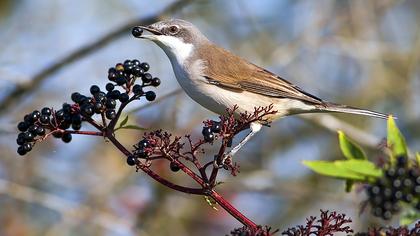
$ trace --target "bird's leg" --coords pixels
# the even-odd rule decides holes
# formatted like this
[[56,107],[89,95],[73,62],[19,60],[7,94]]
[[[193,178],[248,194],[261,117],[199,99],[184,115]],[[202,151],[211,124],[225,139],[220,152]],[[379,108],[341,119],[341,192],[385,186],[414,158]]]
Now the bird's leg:
[[251,132],[237,145],[233,148],[226,154],[224,156],[221,163],[223,165],[228,157],[233,157],[255,134],[261,130],[262,126],[260,123],[254,122],[250,124],[250,126]]

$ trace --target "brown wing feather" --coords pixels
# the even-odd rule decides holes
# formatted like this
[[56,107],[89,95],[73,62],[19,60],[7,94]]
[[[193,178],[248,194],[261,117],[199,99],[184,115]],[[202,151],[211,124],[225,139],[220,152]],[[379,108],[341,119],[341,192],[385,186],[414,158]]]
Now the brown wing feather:
[[[297,86],[266,70],[258,66],[248,62],[241,58],[213,44],[211,45],[207,45],[213,48],[213,50],[206,50],[206,57],[210,58],[206,62],[208,65],[204,72],[209,82],[221,87],[237,91],[246,91],[272,97],[297,99],[306,102],[313,104],[324,104],[324,102],[319,98],[304,91]],[[201,55],[196,55],[202,58]]]

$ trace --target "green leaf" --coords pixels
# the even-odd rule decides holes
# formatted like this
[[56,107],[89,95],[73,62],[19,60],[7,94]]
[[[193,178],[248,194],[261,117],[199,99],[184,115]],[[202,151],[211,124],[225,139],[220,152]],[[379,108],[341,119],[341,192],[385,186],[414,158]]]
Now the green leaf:
[[387,125],[388,132],[387,137],[387,143],[388,147],[390,147],[392,155],[392,159],[390,160],[395,160],[396,157],[401,156],[407,156],[407,148],[406,144],[405,139],[396,125],[394,118],[391,116],[388,118]]
[[365,177],[346,168],[341,164],[337,164],[337,160],[336,162],[320,161],[303,161],[304,166],[305,165],[317,173],[323,175],[342,179],[351,180],[361,181],[365,180]]
[[[378,168],[371,162],[367,160],[339,160],[334,162],[324,161],[303,161],[303,164],[307,166],[314,171],[322,175],[343,179],[351,181],[365,181],[369,178],[377,178],[383,176],[382,170]],[[351,188],[352,183],[349,181],[347,189]]]
[[338,131],[338,133],[340,148],[344,156],[348,159],[355,159],[366,160],[367,158],[365,154],[361,148],[356,144],[350,140],[348,138],[342,131]]
[[409,225],[413,223],[419,219],[420,219],[420,212],[417,211],[417,212],[413,210],[410,210],[403,213],[400,219],[400,225],[405,226]]
[[119,125],[119,127],[123,127],[125,124],[126,126],[126,124],[128,121],[128,114],[121,122]]
[[382,170],[379,168],[373,163],[367,160],[346,160],[342,161],[336,161],[337,165],[341,165],[346,169],[366,177],[373,177],[378,178],[382,176],[383,174]]
[[120,129],[126,129],[141,130],[146,130],[148,129],[135,125],[128,125],[124,126],[118,128]]

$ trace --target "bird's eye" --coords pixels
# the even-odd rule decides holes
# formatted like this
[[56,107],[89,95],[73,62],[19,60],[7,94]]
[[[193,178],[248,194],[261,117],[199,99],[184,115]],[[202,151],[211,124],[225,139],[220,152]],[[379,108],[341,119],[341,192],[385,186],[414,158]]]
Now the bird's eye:
[[179,27],[174,25],[172,26],[170,26],[168,30],[170,34],[172,34],[173,35],[178,33],[179,31]]

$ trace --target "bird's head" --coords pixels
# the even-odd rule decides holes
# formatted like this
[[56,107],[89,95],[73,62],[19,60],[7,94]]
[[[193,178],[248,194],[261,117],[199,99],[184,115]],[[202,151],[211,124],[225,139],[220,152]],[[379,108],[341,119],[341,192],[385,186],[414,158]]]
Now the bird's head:
[[[166,20],[157,22],[148,26],[138,26],[133,29],[133,32],[137,29],[139,33],[137,35],[133,33],[135,37],[151,40],[156,43],[159,47],[163,49],[170,59],[176,59],[181,64],[190,56],[194,49],[205,43],[209,40],[191,23],[183,20],[177,19],[172,20]],[[148,34],[144,34],[138,29],[141,29],[149,32]]]

